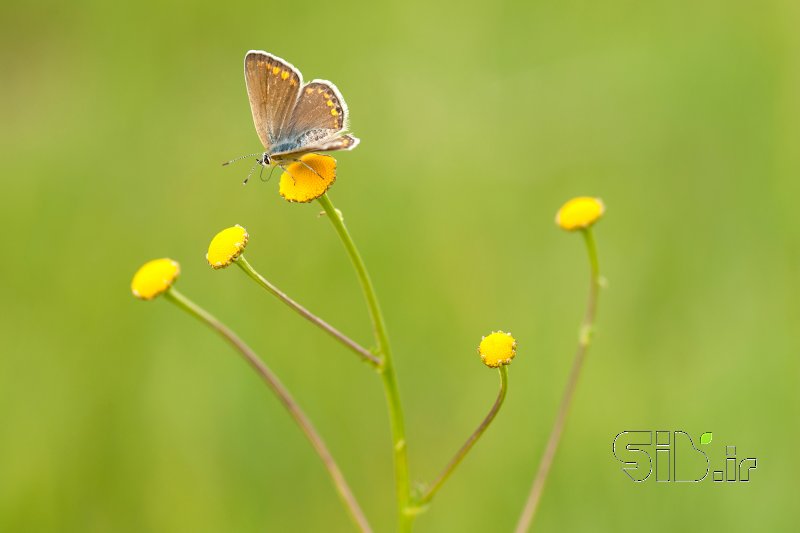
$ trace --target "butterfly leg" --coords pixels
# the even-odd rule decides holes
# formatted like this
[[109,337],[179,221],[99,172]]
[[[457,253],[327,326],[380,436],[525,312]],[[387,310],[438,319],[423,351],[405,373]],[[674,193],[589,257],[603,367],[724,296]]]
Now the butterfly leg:
[[300,163],[303,165],[316,175],[321,179],[324,181],[325,178],[319,174],[316,170],[303,161],[299,159],[294,159],[291,161],[295,162]]
[[274,171],[276,167],[277,166],[272,166],[271,170],[266,180],[263,181],[268,182],[270,181]]
[[296,185],[296,178],[289,172],[287,168],[282,165],[279,164],[278,166],[287,174],[288,174],[293,181],[293,184]]

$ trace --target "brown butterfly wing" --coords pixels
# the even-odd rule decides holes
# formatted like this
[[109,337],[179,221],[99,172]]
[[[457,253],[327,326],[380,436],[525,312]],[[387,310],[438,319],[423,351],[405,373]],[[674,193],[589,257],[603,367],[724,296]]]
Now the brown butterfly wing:
[[297,69],[287,62],[267,52],[251,50],[245,55],[245,76],[248,96],[255,126],[259,137],[266,151],[279,139],[284,138],[283,133],[289,122],[296,105],[302,84],[302,75]]
[[325,152],[334,151],[351,150],[359,144],[361,140],[351,135],[342,135],[333,139],[327,140],[315,145],[309,146],[307,150],[309,152]]
[[332,137],[347,128],[347,107],[341,94],[332,82],[321,80],[313,80],[302,87],[298,100],[290,119],[288,127],[285,131],[286,137],[290,139],[298,139],[304,136],[309,141],[313,142]]

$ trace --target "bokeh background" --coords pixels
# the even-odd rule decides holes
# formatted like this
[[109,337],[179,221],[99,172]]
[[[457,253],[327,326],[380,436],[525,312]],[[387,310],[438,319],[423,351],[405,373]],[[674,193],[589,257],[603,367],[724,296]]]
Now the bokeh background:
[[[554,211],[570,196],[602,196],[608,209],[596,232],[607,288],[601,295],[597,335],[535,525],[542,531],[669,531],[681,527],[742,531],[796,531],[800,396],[798,392],[800,99],[800,5],[790,1],[356,2],[11,2],[0,5],[2,80],[0,86],[3,258],[0,262],[0,532],[163,532],[348,531],[352,528],[316,455],[275,399],[222,340],[163,300],[140,302],[130,296],[129,281],[139,264],[154,257],[171,256],[183,264],[178,288],[236,329],[277,372],[316,421],[378,532],[394,529],[389,430],[380,382],[356,358],[257,288],[239,270],[211,271],[203,257],[214,232],[239,222],[252,234],[247,257],[271,281],[365,345],[371,329],[355,276],[319,205],[289,205],[277,195],[277,180],[240,185],[250,165],[221,168],[220,161],[260,149],[246,100],[241,58],[250,48],[266,49],[296,64],[306,76],[332,79],[344,93],[361,147],[339,158],[339,178],[329,194],[345,215],[379,291],[395,348],[414,479],[431,480],[484,415],[496,395],[497,375],[482,366],[474,351],[483,333],[508,329],[520,340],[506,405],[492,428],[417,523],[417,532],[511,531],[524,501],[566,381],[587,289],[587,267],[581,239],[553,226]],[[710,458],[721,462],[727,443],[760,461],[750,484],[633,484],[610,453],[615,434],[632,429],[713,431]]]

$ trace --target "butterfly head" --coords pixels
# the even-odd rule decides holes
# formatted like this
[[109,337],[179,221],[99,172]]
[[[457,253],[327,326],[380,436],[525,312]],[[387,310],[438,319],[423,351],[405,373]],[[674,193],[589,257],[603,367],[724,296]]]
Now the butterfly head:
[[260,158],[256,160],[257,164],[258,164],[264,167],[268,167],[271,166],[272,162],[267,152],[264,152]]

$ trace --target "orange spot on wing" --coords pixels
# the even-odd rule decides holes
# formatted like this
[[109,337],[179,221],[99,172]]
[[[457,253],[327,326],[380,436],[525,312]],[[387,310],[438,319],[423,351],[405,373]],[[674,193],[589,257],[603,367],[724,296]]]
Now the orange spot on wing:
[[284,70],[283,72],[282,70],[281,77],[284,81],[285,80],[289,77],[290,73],[289,72]]
[[276,66],[272,69],[273,74],[277,75],[280,71],[281,70],[280,67]]

